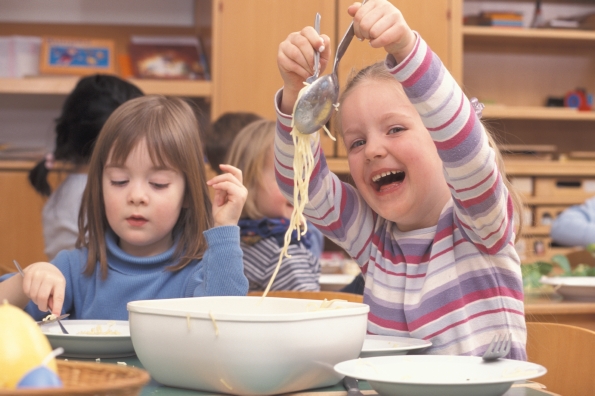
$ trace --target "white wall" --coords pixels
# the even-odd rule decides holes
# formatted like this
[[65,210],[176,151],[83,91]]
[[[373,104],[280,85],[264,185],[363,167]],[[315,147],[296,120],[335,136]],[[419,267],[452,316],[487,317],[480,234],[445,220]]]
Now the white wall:
[[144,25],[171,26],[194,26],[194,0],[188,0],[0,0],[0,22],[74,23]]

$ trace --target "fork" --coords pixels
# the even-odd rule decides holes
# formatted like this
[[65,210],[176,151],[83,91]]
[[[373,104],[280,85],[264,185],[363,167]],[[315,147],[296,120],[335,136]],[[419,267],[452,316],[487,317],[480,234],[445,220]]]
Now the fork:
[[497,335],[494,336],[486,351],[482,357],[484,361],[494,361],[500,358],[504,357],[510,352],[512,341],[512,335],[513,334],[509,333],[501,336]]
[[[21,276],[24,278],[25,276],[24,272],[19,263],[16,260],[12,260]],[[62,324],[59,319],[55,319],[58,324],[63,334],[69,334]],[[51,310],[47,309],[49,310],[46,312],[50,312],[51,314]]]

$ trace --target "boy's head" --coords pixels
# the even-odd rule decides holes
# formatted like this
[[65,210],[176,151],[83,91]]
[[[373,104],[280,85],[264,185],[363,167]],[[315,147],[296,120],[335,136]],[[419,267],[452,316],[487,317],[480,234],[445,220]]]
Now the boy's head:
[[93,145],[102,127],[111,114],[122,104],[129,100],[143,95],[142,91],[134,85],[116,76],[97,74],[81,78],[74,89],[67,97],[60,116],[56,121],[56,145],[54,153],[54,159],[68,161],[77,164],[84,164],[88,162],[91,156]]
[[234,139],[240,130],[249,124],[253,122],[261,119],[261,117],[254,113],[244,112],[229,112],[222,115],[212,124],[210,129],[206,131],[204,142],[205,154],[212,169],[219,174],[223,173],[218,166],[224,161],[228,151]]

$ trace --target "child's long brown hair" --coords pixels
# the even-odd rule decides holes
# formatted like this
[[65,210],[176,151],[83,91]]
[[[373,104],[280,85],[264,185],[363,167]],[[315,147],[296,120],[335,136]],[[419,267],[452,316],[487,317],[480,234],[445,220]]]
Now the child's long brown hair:
[[[514,213],[516,214],[514,218],[516,231],[516,240],[520,237],[522,231],[523,221],[523,206],[521,198],[506,176],[503,158],[499,149],[495,138],[488,128],[484,124],[484,128],[489,145],[494,150],[497,167],[500,173],[505,186],[507,188],[513,203]],[[349,78],[344,90],[341,94],[338,103],[342,103],[355,87],[366,81],[375,80],[386,81],[390,83],[400,84],[388,70],[385,65],[385,61],[380,61],[364,68],[358,72],[352,74]],[[341,108],[340,105],[335,118],[339,133],[342,133],[341,118]]]
[[236,167],[242,171],[243,183],[248,191],[248,196],[242,211],[242,218],[257,219],[265,217],[257,208],[256,201],[256,190],[264,185],[262,176],[268,155],[272,157],[272,151],[274,144],[275,130],[276,122],[267,120],[259,120],[253,122],[241,129],[232,144],[226,159],[226,163]]
[[171,167],[181,173],[185,179],[184,204],[172,233],[177,242],[174,258],[180,261],[167,269],[174,271],[179,270],[189,264],[191,260],[201,258],[208,245],[202,232],[213,226],[212,209],[207,184],[198,124],[195,114],[189,104],[179,98],[159,96],[145,96],[128,101],[113,112],[101,130],[90,161],[87,186],[84,192],[79,218],[79,234],[76,246],[88,248],[88,257],[84,274],[89,275],[94,273],[98,261],[103,279],[107,277],[107,260],[105,234],[109,227],[106,215],[102,185],[103,172],[107,163],[118,165],[124,164],[130,152],[142,141],[146,141],[150,157],[155,165]]

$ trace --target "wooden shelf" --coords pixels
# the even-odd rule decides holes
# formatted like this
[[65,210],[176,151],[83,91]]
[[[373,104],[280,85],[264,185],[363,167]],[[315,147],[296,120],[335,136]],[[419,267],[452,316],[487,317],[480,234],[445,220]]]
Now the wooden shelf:
[[528,205],[576,205],[584,203],[585,200],[584,197],[578,196],[580,197],[570,196],[566,197],[560,196],[545,197],[527,196],[522,195],[522,200],[523,204]]
[[463,26],[463,34],[465,38],[511,38],[516,40],[520,39],[543,40],[556,40],[579,41],[584,41],[591,42],[595,41],[595,31],[572,29],[541,29],[519,28],[499,28],[475,26]]
[[548,236],[550,235],[551,227],[549,226],[523,226],[522,233],[522,235],[533,235]]
[[[29,94],[52,95],[68,95],[74,88],[80,77],[64,76],[51,76],[46,77],[14,78],[0,78],[0,94]],[[155,94],[170,95],[190,97],[201,97],[210,98],[212,93],[212,85],[211,81],[173,80],[159,80],[129,79],[130,82],[136,85],[146,94]]]
[[349,166],[346,158],[342,157],[327,157],[326,159],[330,170],[334,173],[337,174],[346,174],[350,173]]
[[571,108],[545,107],[537,106],[516,106],[494,105],[486,105],[483,111],[483,117],[487,119],[524,119],[547,120],[589,121],[595,121],[595,111],[581,111]]
[[595,161],[585,160],[552,161],[542,160],[505,160],[506,174],[509,176],[549,176],[553,177],[560,176],[593,176],[595,179]]

